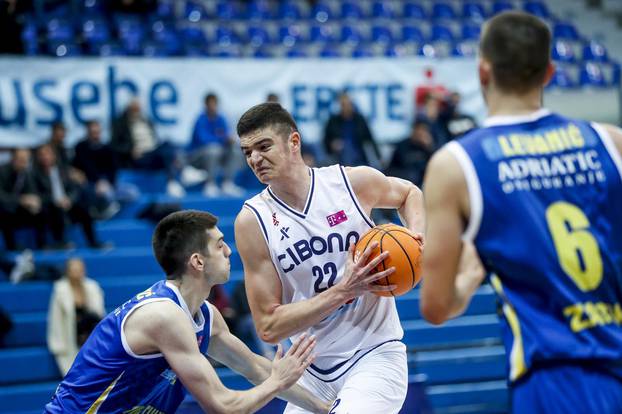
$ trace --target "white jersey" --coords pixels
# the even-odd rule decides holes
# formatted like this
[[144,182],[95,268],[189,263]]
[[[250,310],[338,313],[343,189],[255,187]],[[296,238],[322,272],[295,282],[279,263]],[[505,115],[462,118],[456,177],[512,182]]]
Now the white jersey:
[[[361,207],[353,191],[344,168],[337,164],[329,167],[309,170],[311,183],[304,210],[296,211],[279,199],[269,187],[246,202],[244,206],[252,211],[257,219],[268,246],[271,258],[282,283],[282,304],[292,303],[309,299],[339,282],[343,276],[349,245],[359,240],[374,224]],[[325,381],[343,374],[367,352],[385,342],[401,340],[403,332],[396,309],[394,298],[380,297],[369,292],[338,309],[322,321],[311,328],[308,332],[317,336],[316,350],[318,357],[309,372]],[[295,341],[299,333],[290,339]]]

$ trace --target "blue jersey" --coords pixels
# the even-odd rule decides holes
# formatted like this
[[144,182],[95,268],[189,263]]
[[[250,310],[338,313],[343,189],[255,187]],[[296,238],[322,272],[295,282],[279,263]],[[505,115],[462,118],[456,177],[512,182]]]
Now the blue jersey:
[[136,309],[148,303],[169,300],[181,307],[188,316],[196,333],[197,342],[202,353],[206,353],[208,347],[212,320],[210,306],[205,302],[201,307],[196,321],[191,315],[178,289],[171,282],[160,281],[145,291],[137,295],[116,309],[100,322],[78,354],[71,368],[57,389],[51,401],[45,408],[45,413],[132,413],[174,413],[185,397],[185,389],[172,371],[162,354],[136,355],[128,346],[123,329],[126,318]]
[[471,214],[464,237],[473,240],[484,265],[492,274],[492,284],[501,300],[504,343],[508,355],[510,382],[519,379],[532,367],[558,362],[600,364],[622,379],[622,162],[607,132],[599,125],[565,118],[543,109],[529,116],[490,118],[484,127],[446,146],[462,166],[469,191]]

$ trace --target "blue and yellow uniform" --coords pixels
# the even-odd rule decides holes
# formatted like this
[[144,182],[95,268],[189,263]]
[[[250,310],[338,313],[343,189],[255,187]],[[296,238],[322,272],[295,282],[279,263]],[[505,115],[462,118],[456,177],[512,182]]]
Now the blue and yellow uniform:
[[100,322],[78,354],[71,368],[57,389],[50,403],[46,405],[44,412],[52,414],[69,413],[130,413],[171,414],[175,412],[183,400],[186,392],[183,386],[172,371],[162,354],[136,355],[127,344],[123,329],[126,318],[136,309],[148,303],[169,300],[180,306],[187,315],[195,331],[198,345],[202,353],[206,353],[209,342],[212,319],[210,306],[205,302],[201,307],[196,319],[192,317],[178,289],[171,282],[160,281],[145,291],[137,295],[116,309]]
[[503,339],[507,353],[514,412],[578,412],[620,413],[622,409],[622,161],[606,131],[600,125],[565,118],[543,109],[528,116],[492,117],[483,127],[448,145],[448,149],[460,163],[466,179],[470,200],[471,215],[464,237],[473,240],[484,265],[492,274],[491,281],[501,301],[502,311]]

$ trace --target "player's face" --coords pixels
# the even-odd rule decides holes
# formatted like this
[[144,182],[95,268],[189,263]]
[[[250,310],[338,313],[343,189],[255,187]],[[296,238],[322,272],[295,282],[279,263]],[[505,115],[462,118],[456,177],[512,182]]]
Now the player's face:
[[220,284],[224,283],[229,280],[230,270],[230,260],[231,250],[224,240],[223,235],[217,227],[207,230],[208,236],[209,237],[207,249],[207,255],[205,256],[204,275],[209,278],[211,283]]
[[286,174],[291,155],[289,150],[288,141],[283,137],[279,135],[271,128],[265,128],[245,135],[240,138],[241,149],[245,157],[247,163],[262,184],[268,184],[274,179]]

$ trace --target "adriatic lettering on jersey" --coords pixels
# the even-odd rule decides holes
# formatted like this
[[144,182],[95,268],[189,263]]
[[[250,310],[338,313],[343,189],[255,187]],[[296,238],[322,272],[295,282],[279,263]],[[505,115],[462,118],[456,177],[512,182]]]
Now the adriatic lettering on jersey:
[[577,125],[569,124],[559,128],[554,128],[544,132],[535,134],[521,133],[514,133],[507,135],[500,135],[483,139],[482,146],[487,158],[498,161],[498,179],[503,191],[507,194],[517,191],[536,191],[546,189],[555,189],[593,184],[606,181],[606,176],[602,168],[598,151],[594,149],[598,142],[591,136],[585,137]]

